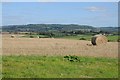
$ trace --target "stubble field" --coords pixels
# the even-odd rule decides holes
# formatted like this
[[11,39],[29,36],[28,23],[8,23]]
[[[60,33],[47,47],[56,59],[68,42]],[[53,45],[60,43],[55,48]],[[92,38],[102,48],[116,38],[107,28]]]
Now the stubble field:
[[103,57],[118,57],[118,42],[108,42],[107,44],[103,44],[96,46],[92,46],[90,41],[78,40],[59,39],[47,38],[12,38],[8,36],[4,36],[3,34],[2,45],[3,51],[3,55],[46,55],[51,56],[55,55],[53,56],[62,55],[60,56],[68,55],[85,56]]

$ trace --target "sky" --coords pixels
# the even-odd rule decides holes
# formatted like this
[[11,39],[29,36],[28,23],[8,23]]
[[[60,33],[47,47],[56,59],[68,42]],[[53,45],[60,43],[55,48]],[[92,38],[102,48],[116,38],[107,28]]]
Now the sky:
[[3,2],[2,5],[2,25],[11,25],[36,24],[73,24],[88,25],[96,27],[110,27],[108,26],[117,27],[118,25],[118,3],[116,2]]
[[0,0],[3,2],[119,2],[119,0]]

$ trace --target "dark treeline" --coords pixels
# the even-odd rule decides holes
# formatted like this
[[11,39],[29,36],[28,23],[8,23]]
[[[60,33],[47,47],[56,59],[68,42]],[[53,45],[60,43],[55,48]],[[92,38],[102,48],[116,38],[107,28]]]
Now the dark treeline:
[[26,25],[15,25],[3,26],[2,29],[3,32],[15,33],[22,32],[30,32],[30,34],[35,33],[43,35],[54,36],[54,37],[57,36],[61,36],[65,35],[67,36],[71,35],[84,34],[98,34],[100,33],[105,34],[103,33],[108,34],[116,34],[114,35],[118,34],[118,27],[101,27],[99,28],[87,25],[83,25],[71,24],[65,24],[67,25],[63,24],[30,24]]
[[81,25],[71,24],[67,25],[57,24],[29,24],[27,25],[17,25],[3,26],[3,31],[17,31],[26,32],[24,31],[32,32],[30,31],[34,32],[38,32],[45,31],[43,32],[48,31],[66,31],[77,30],[82,29],[80,30],[84,29],[88,30],[86,29],[92,29],[90,30],[96,29],[94,27],[86,25]]

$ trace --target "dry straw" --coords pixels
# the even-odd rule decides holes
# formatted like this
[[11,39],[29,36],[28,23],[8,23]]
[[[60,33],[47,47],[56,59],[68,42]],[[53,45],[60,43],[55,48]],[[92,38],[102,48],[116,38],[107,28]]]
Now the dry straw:
[[16,35],[11,35],[11,38],[14,38],[15,36]]
[[98,45],[107,43],[107,41],[108,41],[106,36],[102,35],[96,35],[92,37],[91,42],[93,45]]

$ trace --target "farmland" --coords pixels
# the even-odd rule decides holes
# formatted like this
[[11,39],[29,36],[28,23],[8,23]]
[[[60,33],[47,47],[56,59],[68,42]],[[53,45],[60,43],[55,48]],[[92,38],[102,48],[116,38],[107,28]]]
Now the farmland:
[[80,40],[64,39],[48,38],[11,38],[10,35],[3,35],[3,55],[13,55],[11,54],[16,55],[36,55],[34,54],[41,55],[46,55],[50,56],[49,55],[53,56],[54,54],[54,56],[61,55],[71,55],[86,56],[103,57],[115,57],[113,58],[117,57],[118,53],[118,42],[108,42],[107,44],[103,45],[96,46],[92,46],[90,41]]
[[93,78],[106,78],[114,80],[115,79],[117,80],[120,76],[118,75],[119,71],[118,69],[119,65],[118,64],[119,50],[120,50],[118,46],[120,42],[120,27],[118,19],[118,12],[120,12],[120,9],[118,9],[118,3],[112,2],[113,1],[107,2],[108,0],[104,2],[99,2],[101,1],[95,2],[91,1],[90,3],[83,0],[76,1],[70,0],[60,0],[62,1],[54,0],[39,0],[27,2],[8,0],[2,0],[1,7],[1,14],[0,33],[2,36],[0,43],[0,50],[2,54],[0,56],[1,61],[0,62],[0,66],[2,67],[0,76],[2,76],[3,80],[6,79],[10,80],[14,78],[16,79],[21,78],[27,80],[33,78],[30,80],[36,80],[37,77],[43,80],[50,78],[50,80],[55,80],[52,78],[56,78],[59,80],[59,78],[71,78],[71,80],[75,80],[72,78],[78,78],[78,80],[82,78],[92,78],[91,80],[95,80]]
[[93,46],[89,40],[83,40],[64,38],[35,38],[21,37],[25,35],[15,35],[15,38],[11,38],[10,35],[12,34],[4,34],[2,39],[3,59],[3,71],[2,73],[4,78],[35,78],[33,77],[40,78],[117,78],[118,76],[118,58],[117,60],[118,54],[118,42],[109,42],[106,44],[102,44],[98,46]]
[[[83,38],[88,41],[92,41],[91,40],[92,35],[79,35],[75,36],[64,36],[59,38],[68,39],[81,40],[79,39]],[[110,42],[117,42],[118,38],[118,35],[110,35],[108,36],[107,37]]]
[[[66,36],[54,37],[55,38],[69,39],[77,40],[81,40],[81,38],[84,38],[84,40],[91,41],[91,37],[94,35],[90,35],[82,34],[83,35],[78,35],[70,36]],[[107,37],[109,42],[118,42],[116,41],[120,38],[119,37],[118,35],[108,35]],[[20,37],[23,38],[30,38],[30,36],[33,36],[33,38],[37,38],[37,36],[41,37],[42,38],[49,38],[49,36],[45,35],[24,35]]]

